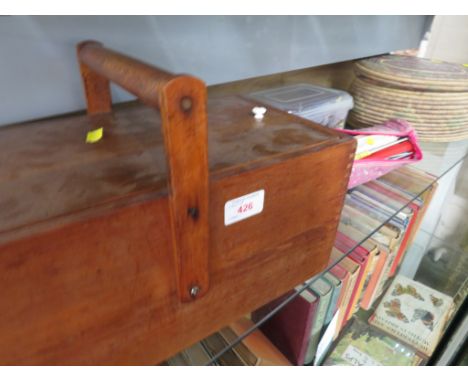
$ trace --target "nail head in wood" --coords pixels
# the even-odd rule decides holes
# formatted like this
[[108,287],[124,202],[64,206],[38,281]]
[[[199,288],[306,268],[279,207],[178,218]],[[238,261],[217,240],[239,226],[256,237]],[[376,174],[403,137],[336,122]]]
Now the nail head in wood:
[[197,286],[194,286],[190,288],[190,294],[192,298],[196,298],[200,290],[201,289]]

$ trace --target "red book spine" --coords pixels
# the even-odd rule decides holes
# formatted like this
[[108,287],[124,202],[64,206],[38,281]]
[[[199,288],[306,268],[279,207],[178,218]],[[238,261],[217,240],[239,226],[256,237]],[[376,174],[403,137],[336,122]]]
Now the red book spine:
[[[310,337],[312,327],[319,298],[312,302],[309,302],[300,295],[291,301],[262,325],[260,327],[261,330],[269,339],[293,364],[300,365],[304,364],[307,349]],[[290,292],[262,307],[252,313],[252,320],[257,323],[295,291]]]
[[[368,263],[368,256],[359,254],[354,250],[348,257],[360,265],[360,267],[356,282],[351,296],[350,302],[346,308],[345,317],[343,324],[349,319],[354,311],[355,306],[362,288],[364,281],[363,277],[367,267]],[[347,253],[351,247],[343,244],[340,240],[335,240],[335,247],[343,253]],[[364,251],[366,250],[361,247]]]

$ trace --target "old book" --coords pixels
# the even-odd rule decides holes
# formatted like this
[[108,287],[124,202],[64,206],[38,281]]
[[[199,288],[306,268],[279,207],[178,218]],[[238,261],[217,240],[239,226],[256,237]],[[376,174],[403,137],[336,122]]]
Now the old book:
[[328,271],[341,281],[341,285],[340,294],[337,301],[337,305],[334,313],[339,309],[346,294],[346,288],[348,287],[349,279],[349,272],[345,271],[347,270],[339,264],[336,264]]
[[380,249],[378,257],[376,255],[375,267],[369,280],[367,287],[365,287],[360,303],[360,307],[366,310],[370,309],[370,308],[378,295],[378,288],[380,284],[384,282],[385,272],[385,267],[387,263],[388,259],[388,253],[385,249]]
[[348,295],[348,289],[351,281],[350,278],[350,274],[341,264],[337,264],[329,270],[334,276],[341,280],[341,286],[340,295],[337,302],[335,312],[334,314],[338,313],[335,331],[333,335],[333,339],[335,339],[339,333],[339,330],[341,326],[341,321],[344,314],[342,311],[344,310],[343,306],[344,302]]
[[342,241],[338,240],[338,233],[337,235],[337,239],[335,242],[335,247],[343,253],[349,253],[346,255],[355,262],[360,265],[359,273],[358,273],[356,281],[356,286],[353,291],[351,297],[350,301],[346,307],[345,316],[345,320],[349,320],[352,315],[356,310],[361,292],[369,269],[370,262],[369,252],[360,246],[355,247],[353,251],[349,252],[355,245],[346,244]]
[[410,236],[409,240],[409,244],[411,244],[414,238],[420,227],[426,213],[436,192],[438,188],[438,183],[434,181],[421,195],[421,199],[424,201],[421,207],[417,218],[415,222],[413,231]]
[[342,250],[354,248],[354,252],[358,255],[363,256],[364,260],[364,264],[363,273],[354,299],[352,303],[354,308],[350,313],[356,312],[370,281],[380,256],[380,249],[378,244],[370,238],[362,242],[362,236],[351,228],[348,232],[348,235],[344,234],[343,231],[338,231],[335,245],[339,246],[340,241],[343,245]]
[[391,336],[379,330],[356,318],[353,318],[346,327],[339,339],[335,344],[323,363],[326,366],[414,366],[422,364],[427,360],[410,346],[397,340]]
[[[349,276],[348,284],[341,304],[338,318],[337,327],[338,328],[337,332],[344,326],[347,320],[346,315],[347,308],[349,305],[354,292],[357,286],[357,281],[361,266],[356,262],[350,258],[344,255],[344,253],[333,247],[331,255],[331,261],[335,262],[339,260],[338,264],[344,268],[348,272]],[[335,333],[335,336],[339,333]]]
[[[319,300],[319,296],[307,289],[306,289],[275,314],[262,325],[261,324],[260,329],[271,342],[295,365],[303,365],[304,363],[311,336]],[[262,319],[286,299],[292,295],[295,291],[290,291],[285,295],[276,299],[262,307],[252,313],[252,319],[255,323]]]
[[383,222],[377,220],[360,210],[347,205],[345,205],[343,209],[341,223],[352,227],[367,235],[372,234],[372,239],[376,241],[388,254],[382,277],[378,283],[376,295],[380,295],[382,293],[386,278],[387,278],[392,264],[397,253],[400,242],[402,237],[400,229],[394,225],[387,223],[383,224]]
[[[229,343],[225,340],[221,334],[217,332],[213,334],[201,341],[201,343],[210,355],[210,359],[214,357],[229,346]],[[216,360],[216,365],[227,366],[243,366],[244,364],[243,360],[236,354],[232,348],[231,348]]]
[[[420,203],[413,202],[411,197],[405,196],[398,192],[398,189],[394,186],[380,182],[374,181],[360,187],[358,191],[388,207],[392,213],[393,211],[394,219],[401,221],[406,228],[405,238],[403,240],[400,250],[405,248],[408,236],[412,230],[411,226],[413,225],[419,211]],[[397,258],[402,257],[399,254]]]
[[[255,366],[259,365],[260,361],[256,354],[247,347],[244,342],[240,342],[233,346],[232,349],[243,363],[246,366]],[[239,336],[235,333],[231,327],[225,327],[218,332],[228,344],[232,345],[236,341]]]
[[423,203],[422,201],[417,201],[413,198],[400,192],[396,187],[386,183],[376,181],[367,183],[365,190],[369,193],[373,193],[377,198],[379,194],[388,197],[384,200],[389,204],[393,206],[395,209],[400,208],[404,205],[408,206],[403,210],[410,218],[407,229],[391,266],[389,277],[394,274],[414,236],[416,227],[416,224],[420,218],[420,210]]
[[401,251],[397,255],[390,271],[390,275],[395,274],[397,268],[401,261],[405,251],[412,242],[416,233],[419,229],[425,214],[437,189],[437,184],[433,175],[411,168],[412,169],[401,169],[393,174],[388,174],[377,181],[376,184],[385,187],[390,187],[393,193],[401,196],[399,197],[409,199],[410,207],[417,212],[408,233],[405,243],[402,243]]
[[[364,241],[361,245],[369,251],[369,253],[375,252],[373,258],[371,266],[370,264],[368,275],[364,283],[359,303],[362,308],[369,306],[372,302],[376,287],[382,275],[384,266],[387,260],[388,254],[387,250],[380,244],[375,241],[371,238]],[[356,242],[362,240],[363,234],[351,226],[340,223],[339,226],[338,231]]]
[[377,210],[381,213],[397,222],[404,228],[407,227],[412,216],[413,212],[412,210],[388,196],[372,189],[366,184],[358,186],[350,192],[351,198],[355,198],[366,204],[369,208]]
[[328,310],[325,317],[324,324],[325,328],[331,321],[337,309],[338,305],[338,301],[341,294],[342,283],[341,279],[337,277],[329,271],[326,271],[323,276],[329,283],[333,289],[331,298]]
[[384,220],[377,220],[364,212],[348,204],[345,204],[342,211],[341,222],[344,224],[350,225],[360,231],[365,235],[369,235],[372,234],[373,239],[392,250],[399,244],[401,238],[400,235],[400,230],[389,224],[383,224]]
[[373,325],[409,344],[428,356],[432,354],[440,338],[441,334],[452,308],[453,302],[452,298],[420,283],[398,274],[393,281],[369,322]]
[[331,301],[333,291],[333,287],[327,280],[322,277],[318,277],[308,288],[315,293],[319,298],[317,309],[311,330],[311,334],[305,358],[305,365],[313,362],[324,325],[325,320]]
[[405,232],[406,228],[406,221],[395,217],[385,209],[381,207],[385,206],[381,203],[373,203],[371,204],[367,201],[357,196],[349,193],[346,197],[346,206],[356,209],[365,215],[377,222],[379,226],[383,225],[397,232],[399,239],[396,244],[399,245],[403,237],[403,233]]
[[[248,362],[252,363],[253,358],[256,358],[255,366],[290,366],[291,364],[288,360],[258,328],[241,341],[242,342],[234,347],[235,351],[239,351],[240,356],[245,360],[250,359]],[[232,336],[234,334],[236,338],[244,333],[253,327],[254,323],[246,317],[244,317],[231,324],[228,328],[231,332],[231,335],[224,331],[221,332],[224,337],[225,334],[231,337],[226,337],[230,344],[234,340]],[[247,350],[244,352],[239,350],[238,346],[242,344]]]

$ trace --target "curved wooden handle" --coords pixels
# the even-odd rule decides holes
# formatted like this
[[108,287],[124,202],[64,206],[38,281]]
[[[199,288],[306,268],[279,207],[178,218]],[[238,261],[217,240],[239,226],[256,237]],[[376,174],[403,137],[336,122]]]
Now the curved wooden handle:
[[182,301],[191,301],[204,295],[209,287],[208,261],[209,255],[209,233],[208,216],[209,192],[206,105],[206,85],[200,80],[190,76],[172,74],[111,50],[104,48],[100,42],[86,41],[77,45],[77,53],[86,94],[88,114],[107,113],[111,111],[111,100],[109,79],[135,95],[150,106],[160,109],[168,167],[170,196],[170,207],[173,245],[177,270],[179,296]]
[[[103,47],[100,42],[92,41],[84,41],[77,45],[77,53],[84,82],[86,95],[88,103],[88,113],[93,114],[99,112],[106,112],[110,111],[110,97],[109,80],[117,84],[136,96],[144,102],[154,107],[159,108],[159,95],[164,87],[171,80],[178,77],[170,73],[114,51]],[[94,106],[104,103],[100,100],[103,96],[109,104],[108,110]],[[100,86],[98,82],[102,83]]]

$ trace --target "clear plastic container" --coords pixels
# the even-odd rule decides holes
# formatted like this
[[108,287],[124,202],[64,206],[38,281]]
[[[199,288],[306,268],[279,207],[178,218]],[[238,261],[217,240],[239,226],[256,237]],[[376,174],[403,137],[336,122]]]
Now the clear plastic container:
[[270,89],[249,94],[249,98],[253,99],[267,105],[277,108],[313,121],[322,125],[335,128],[344,128],[348,112],[353,108],[353,99],[351,95],[344,91],[316,86],[308,84],[302,83]]

